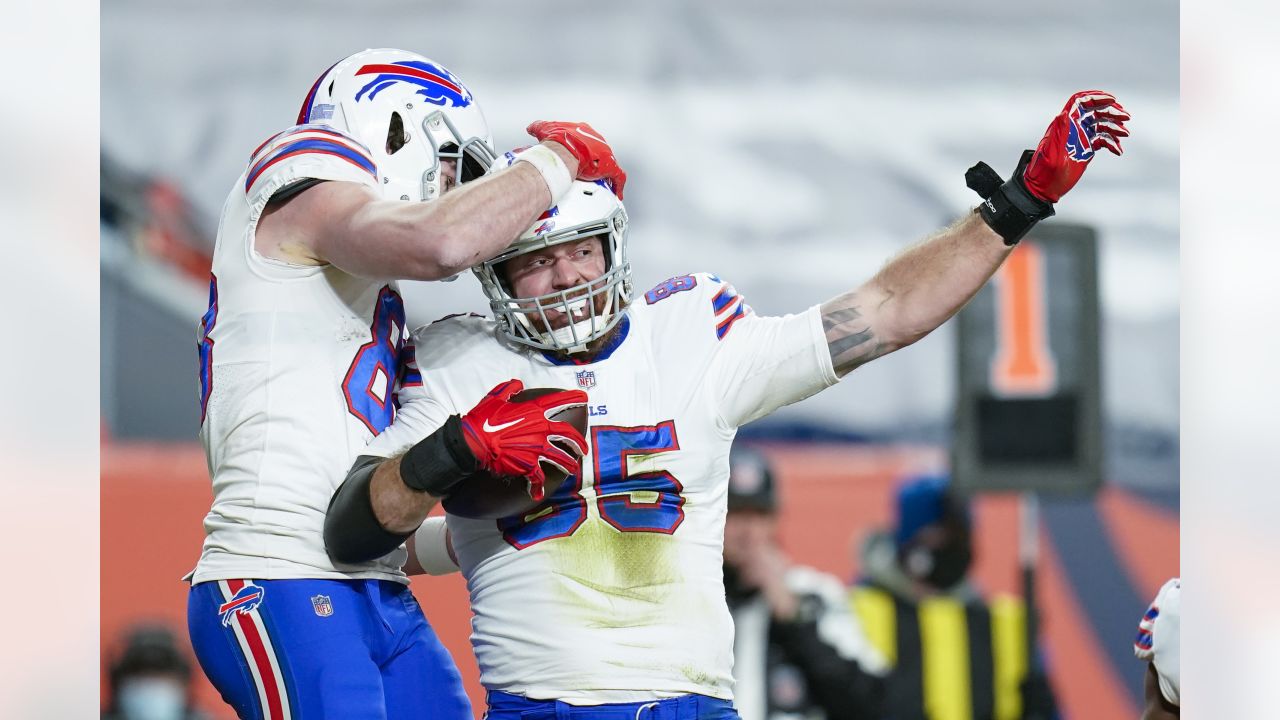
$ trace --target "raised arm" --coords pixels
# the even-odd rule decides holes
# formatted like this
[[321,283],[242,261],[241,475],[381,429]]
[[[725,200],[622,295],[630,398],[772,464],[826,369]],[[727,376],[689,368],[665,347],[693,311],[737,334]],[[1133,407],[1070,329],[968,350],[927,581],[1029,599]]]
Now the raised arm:
[[[345,182],[322,182],[288,199],[267,205],[255,235],[255,248],[265,256],[296,263],[316,265],[328,262],[352,274],[365,277],[434,280],[446,278],[498,253],[553,204],[558,184],[532,162],[517,162],[501,172],[466,183],[429,202],[405,202],[381,199],[373,188]],[[543,165],[548,175],[560,174],[565,188],[577,169],[578,161],[558,143],[548,142],[526,151]]]
[[841,377],[862,364],[915,342],[949,319],[974,295],[999,267],[1011,250],[977,213],[973,213],[892,259],[872,278],[857,288],[825,302],[821,308],[823,326],[834,368]]
[[502,251],[565,193],[574,177],[587,180],[606,179],[620,190],[626,179],[606,141],[587,124],[539,121],[528,126],[530,134],[543,142],[516,154],[516,161],[508,168],[459,186],[428,202],[383,201],[372,187],[344,182],[321,182],[279,201],[273,201],[264,210],[255,235],[255,249],[267,257],[305,265],[332,264],[349,273],[363,277],[436,280],[452,276]]
[[1111,95],[1097,91],[1084,91],[1073,95],[1052,123],[1035,152],[1027,151],[1009,181],[1005,183],[983,162],[971,169],[965,179],[985,200],[975,211],[932,237],[895,257],[868,282],[823,304],[820,313],[834,369],[841,376],[868,361],[911,344],[928,334],[961,309],[999,268],[1011,249],[1038,221],[1054,214],[1053,206],[1077,181],[1098,149],[1121,155],[1120,138],[1129,135],[1123,124],[1130,117]]

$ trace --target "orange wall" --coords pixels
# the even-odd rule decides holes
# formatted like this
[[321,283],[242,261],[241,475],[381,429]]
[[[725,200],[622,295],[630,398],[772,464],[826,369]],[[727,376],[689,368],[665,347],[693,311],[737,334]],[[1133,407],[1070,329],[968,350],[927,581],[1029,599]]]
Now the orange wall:
[[[201,522],[212,500],[204,459],[198,446],[109,445],[102,453],[102,647],[106,658],[118,647],[117,640],[131,623],[153,618],[169,622],[185,641],[186,584],[179,580],[195,564],[203,537]],[[764,448],[775,462],[783,506],[781,532],[784,544],[792,558],[847,579],[856,574],[855,544],[865,530],[889,523],[893,482],[906,473],[940,468],[946,457],[936,448],[768,445]],[[1101,647],[1088,626],[1046,537],[1041,539],[1045,554],[1042,608],[1045,640],[1058,668],[1089,669],[1058,673],[1053,680],[1070,717],[1097,720],[1128,719],[1137,715],[1115,678],[1106,676]],[[977,534],[975,576],[990,591],[1017,592],[1017,502],[1013,495],[981,498],[974,506]],[[459,576],[416,579],[412,585],[434,627],[457,660],[478,715],[483,706],[477,668],[469,647],[469,613],[465,588]],[[199,691],[203,706],[217,717],[233,717],[202,679]],[[1161,537],[1172,535],[1176,569],[1176,522],[1153,518]],[[1103,501],[1104,513],[1128,509],[1134,500],[1122,497]],[[1131,547],[1123,537],[1117,544],[1123,553]]]

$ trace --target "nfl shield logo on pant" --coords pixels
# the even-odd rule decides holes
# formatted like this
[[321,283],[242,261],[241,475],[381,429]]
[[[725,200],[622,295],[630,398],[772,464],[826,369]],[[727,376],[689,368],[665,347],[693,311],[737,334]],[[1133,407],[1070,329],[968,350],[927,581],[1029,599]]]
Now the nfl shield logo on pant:
[[314,610],[317,616],[322,617],[327,617],[333,615],[333,608],[329,597],[324,595],[316,595],[311,598]]

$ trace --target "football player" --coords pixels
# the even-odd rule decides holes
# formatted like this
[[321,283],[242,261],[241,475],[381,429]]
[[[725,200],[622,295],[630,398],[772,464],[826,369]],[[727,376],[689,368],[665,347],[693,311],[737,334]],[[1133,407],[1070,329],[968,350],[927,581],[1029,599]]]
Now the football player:
[[404,311],[394,278],[439,281],[497,253],[568,190],[574,176],[608,181],[620,190],[626,181],[607,144],[586,124],[538,122],[529,129],[542,143],[523,151],[502,172],[487,174],[495,157],[486,120],[466,84],[438,63],[399,49],[361,51],[336,63],[313,83],[293,126],[270,137],[253,152],[224,204],[213,258],[209,308],[199,327],[201,435],[213,484],[213,505],[204,522],[206,537],[189,595],[188,620],[193,647],[207,676],[241,718],[338,717],[472,718],[456,668],[422,615],[401,570],[403,554],[349,563],[334,563],[324,551],[322,532],[325,507],[353,459],[394,417],[398,361],[406,337]]
[[1143,720],[1164,720],[1180,717],[1180,578],[1172,578],[1163,585],[1139,622],[1139,631],[1134,642],[1135,656],[1149,664],[1145,677]]
[[[1128,116],[1111,95],[1090,90],[1072,96],[1035,151],[1027,151],[1007,183],[980,165],[984,201],[973,213],[896,257],[864,284],[796,315],[757,316],[731,284],[707,272],[678,276],[633,297],[627,253],[628,218],[620,201],[602,185],[578,181],[546,218],[535,223],[512,247],[476,268],[495,318],[461,317],[435,323],[415,333],[416,369],[422,376],[393,424],[364,451],[331,502],[325,536],[330,553],[349,560],[379,557],[413,533],[436,502],[477,472],[528,476],[532,497],[539,498],[545,464],[570,471],[569,479],[532,511],[492,521],[447,515],[448,538],[469,589],[474,616],[472,639],[493,720],[527,717],[732,718],[733,630],[721,575],[730,447],[738,427],[830,386],[858,366],[917,341],[959,310],[998,269],[1016,242],[1076,183],[1097,150],[1119,151]],[[516,406],[509,401],[523,386],[571,388],[540,407]],[[425,567],[444,554],[438,525],[431,523],[414,543]],[[574,403],[587,405],[591,423],[584,439],[573,427],[546,417]]]

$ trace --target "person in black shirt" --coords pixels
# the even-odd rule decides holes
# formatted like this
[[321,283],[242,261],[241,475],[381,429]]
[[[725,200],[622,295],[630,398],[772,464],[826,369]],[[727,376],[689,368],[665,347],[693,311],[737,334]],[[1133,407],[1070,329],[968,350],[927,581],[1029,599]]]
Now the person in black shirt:
[[867,641],[847,603],[843,584],[838,578],[788,561],[779,546],[776,529],[778,505],[771,468],[762,454],[737,445],[732,449],[724,553],[726,594],[735,625],[734,655],[735,701],[742,720],[871,720],[879,717],[884,662]]

